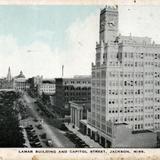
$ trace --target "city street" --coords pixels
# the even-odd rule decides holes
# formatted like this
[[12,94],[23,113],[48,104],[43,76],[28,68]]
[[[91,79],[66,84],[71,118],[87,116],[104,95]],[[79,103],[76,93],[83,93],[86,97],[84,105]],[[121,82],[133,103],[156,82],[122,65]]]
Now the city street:
[[43,129],[47,135],[47,139],[51,139],[53,143],[53,147],[59,147],[74,148],[75,146],[68,138],[64,136],[63,132],[56,128],[48,124],[44,118],[40,115],[39,114],[37,110],[37,105],[33,102],[35,102],[35,99],[31,98],[27,93],[24,93],[23,98],[25,102],[31,111],[35,119],[36,118],[37,120],[41,120],[41,122]]

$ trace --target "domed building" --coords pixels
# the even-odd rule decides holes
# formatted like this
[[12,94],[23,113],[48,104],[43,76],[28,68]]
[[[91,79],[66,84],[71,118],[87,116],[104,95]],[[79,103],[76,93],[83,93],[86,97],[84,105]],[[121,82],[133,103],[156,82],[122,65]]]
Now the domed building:
[[20,91],[26,91],[29,87],[29,85],[27,79],[26,80],[25,76],[21,70],[20,73],[20,74],[15,77],[14,78],[14,86],[15,90]]
[[25,78],[25,77],[22,71],[21,70],[19,75],[14,78],[18,79],[21,78]]

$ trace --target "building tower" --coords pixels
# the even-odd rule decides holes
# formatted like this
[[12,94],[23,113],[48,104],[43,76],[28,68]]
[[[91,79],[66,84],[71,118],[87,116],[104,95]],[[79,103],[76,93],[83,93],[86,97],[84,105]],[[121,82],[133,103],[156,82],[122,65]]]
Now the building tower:
[[8,71],[8,72],[6,80],[9,82],[12,80],[10,68],[9,66]]
[[[91,112],[87,115],[88,122],[91,126],[95,128],[99,134],[94,134],[95,139],[100,139],[97,141],[101,141],[101,143],[104,147],[106,146],[105,141],[100,135],[105,133],[107,135],[112,135],[111,130],[110,128],[109,130],[110,124],[108,127],[107,123],[110,123],[109,118],[108,112],[107,97],[107,78],[108,71],[107,67],[108,63],[108,57],[111,56],[110,54],[115,57],[116,57],[118,45],[114,43],[118,34],[118,6],[106,6],[102,11],[101,9],[100,18],[99,39],[99,43],[96,44],[96,59],[95,64],[96,65],[92,64],[92,77],[91,98]],[[110,143],[109,146],[111,145]]]
[[118,7],[117,5],[115,6],[106,6],[102,11],[101,9],[100,18],[100,22],[99,37],[100,43],[102,40],[105,44],[106,43],[110,41],[115,41],[115,39],[117,35],[118,31]]

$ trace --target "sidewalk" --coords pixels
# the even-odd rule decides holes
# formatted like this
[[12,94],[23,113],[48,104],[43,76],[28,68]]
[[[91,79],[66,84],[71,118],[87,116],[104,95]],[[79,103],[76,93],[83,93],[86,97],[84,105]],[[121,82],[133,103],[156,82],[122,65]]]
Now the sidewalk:
[[68,126],[68,123],[65,123],[65,124],[68,129],[69,130],[76,134],[79,138],[80,138],[88,145],[92,148],[103,148],[101,145],[96,142],[86,135],[81,134],[78,130],[77,128],[72,128],[73,123],[72,125],[71,122]]
[[22,130],[24,137],[25,141],[25,145],[29,148],[31,147],[29,142],[25,128],[26,127],[25,122],[25,120],[21,120],[20,122],[20,126],[22,126],[23,130]]
[[25,140],[25,145],[29,148],[31,148],[27,135],[26,131],[27,130],[23,129],[23,133]]

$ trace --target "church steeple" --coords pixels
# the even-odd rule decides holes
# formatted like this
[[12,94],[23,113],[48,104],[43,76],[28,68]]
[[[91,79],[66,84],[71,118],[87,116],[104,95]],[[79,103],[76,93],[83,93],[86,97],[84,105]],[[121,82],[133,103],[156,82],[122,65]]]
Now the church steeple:
[[8,70],[7,79],[6,77],[7,81],[11,81],[12,80],[10,68],[9,66]]

